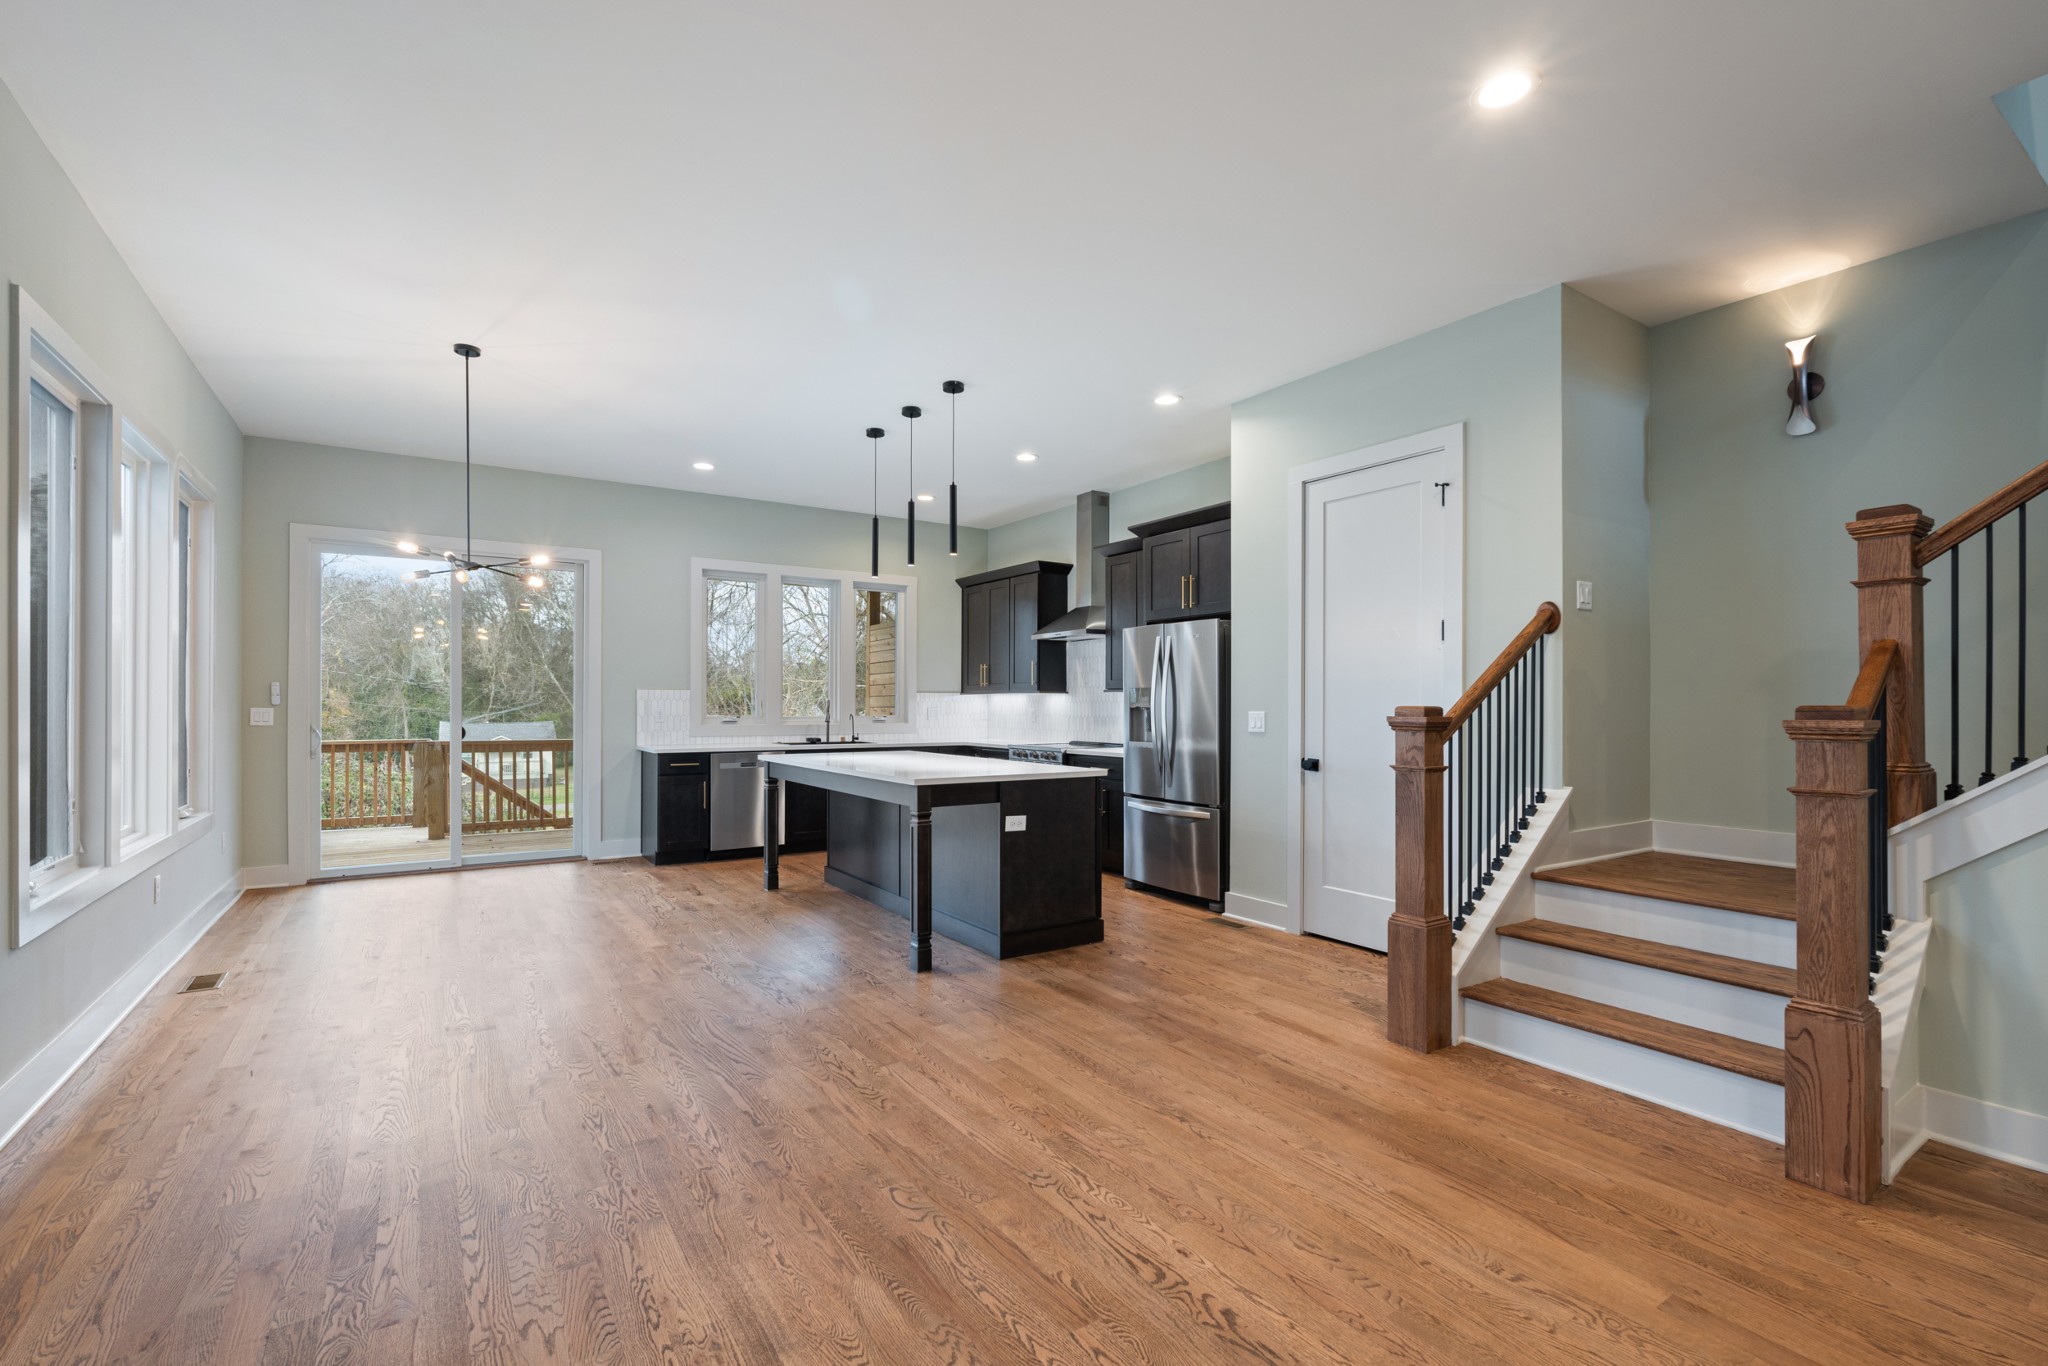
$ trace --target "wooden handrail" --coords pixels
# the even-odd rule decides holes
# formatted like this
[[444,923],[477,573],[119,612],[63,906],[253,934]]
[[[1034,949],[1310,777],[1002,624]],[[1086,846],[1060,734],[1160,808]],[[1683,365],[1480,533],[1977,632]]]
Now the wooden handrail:
[[1561,612],[1556,603],[1545,601],[1529,622],[1443,715],[1450,731],[1459,728],[1484,699],[1501,681],[1539,637],[1556,632],[1561,624]]
[[1874,644],[1864,660],[1846,703],[1840,706],[1800,706],[1795,713],[1799,718],[1865,721],[1875,719],[1884,701],[1886,689],[1900,660],[1900,647],[1895,640],[1881,640]]
[[1916,548],[1916,561],[1923,566],[1932,562],[2016,508],[2048,490],[2048,462],[2044,462],[1925,537]]

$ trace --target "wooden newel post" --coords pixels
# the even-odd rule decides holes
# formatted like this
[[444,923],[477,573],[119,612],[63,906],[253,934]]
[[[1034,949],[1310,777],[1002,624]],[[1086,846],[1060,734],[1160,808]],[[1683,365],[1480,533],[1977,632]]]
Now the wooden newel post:
[[1451,728],[1440,707],[1401,707],[1389,721],[1395,735],[1395,908],[1388,922],[1387,1037],[1390,1041],[1425,1053],[1449,1046],[1451,1039],[1451,957],[1453,930],[1444,908],[1444,747]]
[[1896,505],[1860,511],[1846,528],[1857,544],[1859,659],[1867,658],[1878,641],[1895,640],[1900,650],[1887,693],[1889,818],[1896,825],[1935,807],[1938,779],[1926,756],[1924,598],[1925,579],[1917,555],[1919,545],[1933,528],[1933,520],[1913,505]]
[[1846,707],[1802,707],[1785,728],[1796,747],[1796,840],[1797,960],[1796,993],[1785,1016],[1785,1161],[1788,1178],[1866,1203],[1881,1185],[1883,1103],[1879,1014],[1870,1001],[1870,823],[1869,746],[1878,732],[1878,721],[1845,718]]

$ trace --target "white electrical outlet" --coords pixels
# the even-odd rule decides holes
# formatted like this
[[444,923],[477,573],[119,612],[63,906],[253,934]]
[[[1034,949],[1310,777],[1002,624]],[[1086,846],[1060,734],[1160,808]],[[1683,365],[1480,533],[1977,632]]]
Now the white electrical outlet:
[[1576,581],[1576,609],[1584,611],[1593,611],[1593,584],[1589,581]]
[[1247,728],[1249,734],[1264,734],[1266,729],[1266,714],[1261,709],[1247,712]]
[[269,707],[251,707],[249,714],[249,725],[254,726],[274,726],[274,709]]
[[162,882],[162,875],[154,875],[152,879],[152,903],[156,904],[161,902]]
[[1004,816],[1004,832],[1021,832],[1027,829],[1027,817],[1021,814]]

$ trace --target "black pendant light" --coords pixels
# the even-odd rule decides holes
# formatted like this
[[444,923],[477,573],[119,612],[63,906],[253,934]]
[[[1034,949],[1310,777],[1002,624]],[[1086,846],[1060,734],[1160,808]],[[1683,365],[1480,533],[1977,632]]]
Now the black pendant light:
[[879,577],[879,547],[880,537],[879,514],[879,440],[885,436],[884,428],[870,427],[864,433],[872,442],[871,542],[871,575]]
[[915,534],[916,508],[914,462],[914,421],[922,415],[921,407],[906,404],[901,410],[902,416],[909,421],[909,442],[907,519],[908,531],[906,564],[915,566]]
[[964,391],[964,383],[957,380],[949,380],[942,383],[942,391],[948,395],[951,403],[951,459],[949,491],[949,555],[958,556],[957,441],[957,396]]
[[462,552],[427,550],[409,539],[397,542],[401,552],[441,561],[441,568],[409,571],[405,577],[409,580],[418,580],[448,572],[458,581],[466,584],[472,572],[487,571],[522,581],[527,587],[543,587],[542,575],[534,571],[549,564],[549,555],[538,553],[514,559],[477,560],[473,550],[471,492],[471,429],[470,362],[481,356],[480,347],[470,343],[456,343],[452,350],[464,360],[464,431],[465,535]]

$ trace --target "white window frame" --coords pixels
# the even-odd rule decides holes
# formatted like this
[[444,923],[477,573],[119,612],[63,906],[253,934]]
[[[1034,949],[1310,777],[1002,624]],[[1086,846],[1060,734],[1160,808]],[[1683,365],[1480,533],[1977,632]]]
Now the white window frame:
[[[178,821],[170,810],[169,631],[172,568],[169,524],[177,487],[186,486],[204,505],[196,631],[202,716],[195,740],[204,796],[214,768],[212,707],[215,604],[212,493],[203,478],[127,407],[89,356],[17,285],[13,290],[12,430],[15,594],[13,747],[16,760],[16,806],[12,864],[11,943],[17,948],[206,835],[213,823],[210,810],[197,808]],[[29,719],[29,386],[31,379],[82,403],[77,478],[78,524],[75,586],[77,689],[73,791],[75,862],[28,867],[30,788]],[[117,614],[113,540],[122,517],[120,473],[125,464],[138,470],[137,505],[143,512],[140,542],[131,540],[129,611]],[[126,718],[118,717],[114,672],[119,668],[134,704]],[[137,794],[132,821],[123,822],[116,781]]]
[[[168,528],[171,547],[169,590],[174,596],[182,587],[189,593],[186,638],[173,641],[167,658],[170,670],[187,670],[184,723],[187,729],[186,768],[186,800],[173,811],[175,824],[180,830],[208,816],[213,808],[215,773],[213,751],[215,608],[215,496],[211,484],[189,462],[178,461]],[[178,506],[192,508],[189,533],[191,539],[190,584],[180,585],[176,579]],[[179,717],[171,716],[166,773],[176,791],[175,756]],[[173,699],[178,693],[174,671],[170,693]],[[174,611],[166,619],[175,622]]]
[[[916,579],[824,568],[702,558],[690,560],[689,617],[694,730],[705,735],[800,735],[841,733],[854,696],[853,629],[849,607],[854,593],[871,587],[899,592],[897,714],[893,719],[861,717],[856,724],[863,734],[905,734],[914,731]],[[759,628],[755,645],[757,715],[736,719],[706,714],[705,581],[714,578],[744,578],[760,584]],[[829,586],[832,591],[832,700],[824,719],[782,718],[782,587],[785,582]]]
[[[67,407],[72,414],[73,450],[66,511],[69,519],[66,615],[66,789],[69,801],[69,850],[28,867],[29,887],[36,889],[60,886],[83,866],[86,856],[88,811],[84,735],[87,729],[88,632],[98,626],[88,608],[92,501],[89,476],[100,454],[94,441],[104,428],[106,404],[99,391],[63,356],[38,337],[32,339],[22,395],[25,410],[33,388],[41,388]],[[21,667],[18,674],[22,714],[18,752],[22,755],[23,861],[31,860],[29,828],[34,805],[31,773],[35,762],[29,720],[33,680],[31,663],[30,498],[26,437],[18,465]],[[23,431],[32,430],[33,413],[24,411]]]

